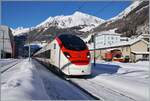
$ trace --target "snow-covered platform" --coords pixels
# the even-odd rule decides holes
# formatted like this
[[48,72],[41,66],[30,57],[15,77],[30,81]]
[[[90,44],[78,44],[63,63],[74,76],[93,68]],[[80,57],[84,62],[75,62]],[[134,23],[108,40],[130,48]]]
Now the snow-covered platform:
[[78,100],[76,99],[84,100],[88,100],[92,99],[91,97],[87,95],[83,92],[78,89],[74,86],[67,82],[68,81],[63,80],[56,76],[40,64],[37,61],[33,60],[32,59],[29,63],[28,59],[26,59],[24,60],[13,67],[2,73],[1,78],[1,100],[61,100]]

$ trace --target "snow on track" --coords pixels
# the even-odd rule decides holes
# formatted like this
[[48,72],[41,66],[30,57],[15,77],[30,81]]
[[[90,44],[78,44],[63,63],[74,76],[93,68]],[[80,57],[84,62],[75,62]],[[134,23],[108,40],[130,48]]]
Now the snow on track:
[[[17,64],[23,60],[17,60],[17,59],[15,59],[10,61],[10,60],[9,61],[8,60],[6,61],[5,60],[0,62],[1,63],[1,68],[0,68],[1,73],[3,73]],[[4,62],[5,61],[5,62]]]
[[50,97],[46,94],[43,83],[42,82],[36,69],[32,63],[33,62],[28,62],[28,60],[27,59],[22,62],[18,64],[14,67],[10,69],[2,74],[1,92],[1,100],[48,100],[49,98]]
[[93,98],[80,90],[81,89],[76,88],[75,86],[64,80],[59,78],[60,77],[56,76],[48,70],[43,66],[36,61],[35,60],[31,60],[29,63],[28,59],[26,59],[9,69],[0,76],[2,76],[1,85],[1,100],[93,100]]
[[72,78],[71,80],[89,92],[95,96],[96,96],[106,101],[114,101],[112,100],[119,101],[148,101],[149,99],[149,76],[149,72],[148,74],[149,68],[149,63],[145,61],[140,62],[136,63],[129,63],[111,62],[106,62],[102,61],[104,62],[98,62],[96,65],[96,67],[92,67],[92,76],[85,78]]
[[[70,83],[62,79],[55,75],[50,71],[33,59],[29,62],[28,59],[25,59],[3,73],[0,75],[2,76],[1,83],[1,100],[91,100],[95,99],[93,98]],[[84,78],[70,78],[70,79],[88,92],[97,97],[101,100],[106,101],[148,101],[149,89],[148,84],[149,86],[149,75],[148,70],[149,72],[148,66],[149,66],[148,62],[142,61],[143,62],[134,63],[130,63],[108,62],[104,62],[98,61],[96,65],[96,67],[92,67],[92,74],[90,77]],[[7,61],[3,61],[3,63],[8,62],[9,60]],[[1,67],[2,68],[5,66]]]
[[0,59],[0,66],[1,68],[14,62],[18,60],[16,59],[11,59],[13,58],[9,59]]
[[75,79],[70,79],[81,87],[88,91],[90,93],[102,100],[105,101],[134,101],[133,99],[122,94],[118,92],[112,90],[98,83],[91,82],[85,79],[79,79],[81,80],[77,79],[73,78]]
[[33,63],[35,64],[40,75],[42,80],[43,80],[44,85],[48,95],[51,97],[51,100],[95,100],[92,97],[86,94],[77,88],[73,85],[68,82],[64,81],[66,80],[61,79],[57,76],[52,73],[43,66],[36,61],[34,59]]

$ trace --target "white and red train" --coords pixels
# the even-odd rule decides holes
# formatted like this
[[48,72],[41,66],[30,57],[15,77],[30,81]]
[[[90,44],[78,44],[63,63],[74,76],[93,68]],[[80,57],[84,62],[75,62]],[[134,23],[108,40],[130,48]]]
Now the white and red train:
[[[90,55],[89,49],[88,48],[84,42],[83,40],[82,40],[78,37],[74,35],[68,34],[63,34],[58,36],[50,43],[49,43],[44,47],[34,54],[34,57],[40,61],[43,61],[41,62],[49,64],[51,65],[66,75],[73,75],[71,76],[80,75],[90,75],[91,73]],[[51,68],[51,66],[48,67]]]

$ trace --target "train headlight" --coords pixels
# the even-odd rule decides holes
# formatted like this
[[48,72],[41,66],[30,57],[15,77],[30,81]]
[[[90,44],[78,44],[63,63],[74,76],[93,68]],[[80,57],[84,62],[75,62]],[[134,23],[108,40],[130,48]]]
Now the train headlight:
[[90,53],[88,52],[87,54],[87,58],[90,58]]
[[71,55],[69,53],[65,52],[64,51],[64,55],[68,58],[71,58]]

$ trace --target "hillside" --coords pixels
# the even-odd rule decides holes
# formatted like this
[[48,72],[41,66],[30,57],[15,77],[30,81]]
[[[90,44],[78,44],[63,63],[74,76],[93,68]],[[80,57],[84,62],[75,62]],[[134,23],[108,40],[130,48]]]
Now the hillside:
[[149,1],[134,1],[131,5],[115,17],[112,18],[108,20],[99,26],[94,29],[94,32],[98,32],[105,31],[116,28],[115,32],[121,34],[123,36],[132,37],[137,36],[141,34],[149,34],[149,29],[148,31],[149,25]]

